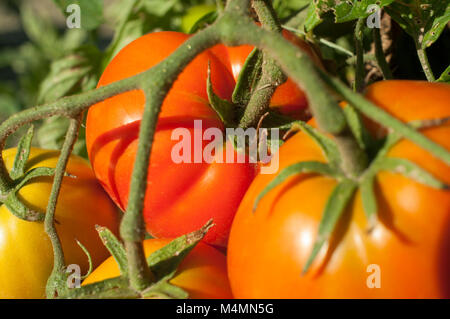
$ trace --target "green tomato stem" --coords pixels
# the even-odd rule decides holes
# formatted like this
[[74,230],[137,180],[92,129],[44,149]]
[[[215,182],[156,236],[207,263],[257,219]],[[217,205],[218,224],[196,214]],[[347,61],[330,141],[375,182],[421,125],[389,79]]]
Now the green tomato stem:
[[365,20],[360,18],[357,22],[355,28],[354,34],[355,42],[356,59],[355,74],[355,91],[360,92],[364,89],[365,83],[364,55],[363,38],[363,31]]
[[52,243],[54,258],[53,270],[48,280],[46,288],[46,293],[48,298],[53,298],[58,295],[57,291],[68,287],[59,287],[66,284],[64,280],[65,262],[61,242],[58,236],[54,220],[57,202],[66,168],[68,162],[74,145],[78,136],[79,129],[82,119],[82,114],[70,119],[70,123],[55,170],[55,173],[50,196],[47,206],[44,223],[44,228]]
[[[240,121],[239,126],[243,128],[256,127],[261,117],[268,111],[271,99],[277,87],[286,81],[286,78],[284,74],[273,59],[268,55],[264,53],[261,75],[261,77],[257,84],[257,86],[250,98],[249,102]],[[270,0],[254,0],[252,4],[258,16],[263,28],[275,32],[281,33],[282,29]]]
[[143,253],[142,242],[145,236],[145,226],[143,214],[144,201],[147,185],[148,168],[150,163],[150,155],[157,121],[161,106],[173,83],[184,68],[200,53],[206,49],[218,43],[219,39],[211,28],[206,28],[189,39],[155,68],[153,76],[146,78],[143,84],[146,101],[139,132],[138,147],[131,182],[128,205],[120,226],[120,234],[125,243],[127,253],[131,288],[139,291],[147,287],[151,282],[153,278]]
[[429,82],[433,82],[435,81],[435,77],[431,69],[426,52],[427,51],[423,48],[422,48],[420,44],[416,44],[417,50],[417,54],[426,77]]
[[388,80],[393,78],[392,73],[388,64],[386,60],[385,54],[383,50],[380,32],[380,29],[375,27],[372,32],[374,40],[375,50],[375,55],[379,68],[381,71],[383,75],[384,79]]

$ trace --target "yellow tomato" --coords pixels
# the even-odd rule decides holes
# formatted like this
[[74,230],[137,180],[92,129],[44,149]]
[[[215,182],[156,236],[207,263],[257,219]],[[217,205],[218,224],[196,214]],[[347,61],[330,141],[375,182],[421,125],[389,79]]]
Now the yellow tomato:
[[[95,228],[96,224],[107,227],[117,234],[119,219],[118,211],[96,180],[88,162],[78,156],[71,156],[66,171],[75,177],[64,177],[55,215],[57,231],[62,243],[66,264],[76,264],[80,266],[82,273],[88,270],[88,260],[81,248],[77,245],[76,240],[80,241],[88,250],[91,254],[94,266],[99,264],[110,255],[100,240]],[[31,222],[22,220],[14,216],[5,205],[0,205],[0,298],[44,298],[46,282],[53,266],[53,255],[51,242],[44,230],[43,222]],[[53,181],[53,177],[42,177],[32,180],[18,192],[19,197],[30,207],[41,212],[45,212]],[[57,163],[59,152],[32,148],[26,169],[30,170],[37,167],[55,167]],[[4,151],[3,156],[8,171],[12,168],[17,149],[13,148]]]

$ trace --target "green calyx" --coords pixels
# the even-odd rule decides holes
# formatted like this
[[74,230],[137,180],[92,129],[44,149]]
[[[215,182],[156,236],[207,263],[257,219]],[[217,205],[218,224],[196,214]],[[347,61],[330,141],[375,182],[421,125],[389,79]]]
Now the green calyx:
[[[352,199],[357,189],[361,191],[362,204],[368,223],[368,234],[376,226],[377,218],[377,201],[374,189],[377,174],[382,171],[388,171],[402,175],[424,185],[437,189],[446,190],[450,189],[449,185],[443,182],[415,163],[403,158],[387,157],[388,151],[403,138],[398,133],[392,132],[385,138],[382,146],[375,150],[377,144],[368,133],[354,109],[347,107],[345,112],[350,126],[362,148],[369,154],[374,151],[374,155],[369,166],[356,178],[349,178],[342,169],[340,165],[341,161],[337,151],[337,146],[333,139],[323,134],[313,127],[300,121],[296,121],[279,127],[285,129],[300,130],[314,140],[321,149],[327,162],[309,161],[299,162],[282,169],[272,181],[259,193],[254,202],[253,211],[256,210],[262,198],[269,192],[292,176],[304,173],[310,173],[334,178],[338,183],[330,195],[325,206],[319,226],[318,233],[308,259],[303,269],[302,274],[307,272],[324,245],[330,237],[339,219]],[[408,125],[413,128],[419,129],[441,125],[449,121],[449,117],[435,120],[416,121]]]
[[26,171],[26,167],[30,152],[34,131],[34,126],[31,126],[19,142],[16,155],[14,160],[13,167],[9,173],[9,176],[13,183],[9,191],[5,194],[3,194],[2,202],[14,216],[27,221],[36,221],[41,222],[45,219],[45,214],[28,207],[17,195],[21,188],[34,179],[41,177],[49,177],[53,176],[55,172],[55,168],[41,167],[36,168]]
[[183,299],[188,298],[188,293],[179,287],[170,284],[170,280],[177,274],[177,270],[182,261],[203,238],[210,228],[214,226],[211,219],[200,229],[191,233],[178,237],[165,246],[152,253],[146,260],[150,271],[153,275],[154,279],[148,286],[138,292],[130,286],[129,280],[127,255],[124,245],[108,228],[97,226],[96,229],[102,241],[117,263],[120,271],[121,276],[82,286],[76,289],[69,289],[64,281],[60,279],[59,298],[145,298],[168,299]]

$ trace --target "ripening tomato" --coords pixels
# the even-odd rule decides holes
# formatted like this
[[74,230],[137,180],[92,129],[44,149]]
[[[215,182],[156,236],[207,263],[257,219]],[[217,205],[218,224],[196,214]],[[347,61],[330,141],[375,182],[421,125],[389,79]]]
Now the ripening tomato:
[[[337,182],[332,178],[311,174],[303,174],[290,178],[267,194],[261,201],[253,214],[252,207],[256,197],[275,175],[257,175],[243,200],[233,223],[228,248],[228,268],[233,295],[238,298],[450,298],[450,191],[431,188],[395,173],[383,172],[377,173],[375,187],[378,223],[369,234],[359,191],[354,195],[331,237],[329,244],[323,247],[307,273],[302,276],[301,272],[311,252],[326,201]],[[383,81],[370,86],[367,91],[367,97],[383,109],[404,121],[450,117],[450,86],[446,84],[435,84],[416,81]],[[388,156],[407,159],[419,165],[446,183],[450,184],[450,167],[408,140],[402,140],[389,150]],[[280,169],[299,161],[325,161],[322,152],[312,139],[303,133],[298,133],[281,146],[277,157],[280,161]],[[424,134],[444,147],[450,149],[450,124],[421,130]]]
[[[270,105],[272,109],[276,109],[283,114],[300,119],[305,119],[305,108],[307,108],[308,104],[305,94],[302,89],[298,87],[292,79],[288,78],[286,82],[279,86],[272,97]],[[249,45],[245,45],[233,47],[227,47],[218,45],[213,48],[214,52],[231,71],[236,81],[237,81],[240,72],[248,56],[255,47]],[[291,32],[283,29],[282,33],[284,37],[308,55],[316,65],[323,68],[323,66],[320,58],[312,46],[305,41],[301,39]]]
[[[223,247],[226,243],[231,223],[238,206],[255,173],[255,165],[248,163],[218,163],[217,159],[210,164],[202,158],[197,162],[193,160],[177,163],[171,154],[179,140],[173,136],[177,129],[187,130],[191,144],[191,156],[200,152],[200,158],[205,147],[209,142],[201,138],[206,129],[211,128],[225,129],[223,124],[209,104],[206,89],[208,62],[211,66],[211,77],[215,92],[222,98],[230,98],[235,82],[227,69],[212,52],[207,50],[195,58],[181,73],[164,101],[158,122],[152,149],[144,211],[147,229],[156,238],[173,238],[200,228],[212,217],[216,225],[205,237],[205,241]],[[134,90],[108,99],[91,107],[88,112],[86,137],[89,156],[97,177],[114,201],[124,210],[127,205],[130,182],[138,141],[138,131],[144,107],[144,93],[140,90]],[[166,57],[189,37],[185,34],[174,32],[157,32],[142,36],[128,45],[117,54],[105,70],[97,86],[102,86],[139,73],[155,65]],[[195,128],[193,120],[200,120],[202,128]]]
[[[212,247],[200,242],[183,260],[177,270],[177,274],[169,282],[183,289],[189,294],[189,298],[194,299],[227,299],[232,298],[226,271],[226,258],[224,254]],[[119,276],[120,272],[117,263],[113,257],[110,257],[90,274],[82,284],[85,285],[92,283]],[[171,239],[148,239],[144,241],[144,250],[146,257],[150,256],[152,253],[170,243]]]
[[[109,253],[102,243],[95,229],[96,224],[109,228],[114,233],[118,234],[119,217],[118,210],[97,182],[87,161],[77,156],[70,156],[66,171],[75,177],[64,177],[57,205],[55,216],[57,231],[62,243],[66,264],[76,264],[80,266],[83,275],[88,269],[88,259],[82,249],[77,245],[76,240],[82,243],[87,249],[92,257],[93,265],[98,265],[108,257]],[[46,283],[53,267],[53,252],[51,243],[46,233],[42,222],[35,222],[25,221],[14,216],[5,205],[0,205],[0,298],[44,298]],[[26,204],[40,212],[45,213],[53,181],[52,177],[41,177],[33,180],[24,186],[18,193],[20,197]],[[59,152],[32,148],[27,166],[27,170],[39,167],[56,167]],[[2,154],[8,171],[12,168],[17,148],[4,150]]]

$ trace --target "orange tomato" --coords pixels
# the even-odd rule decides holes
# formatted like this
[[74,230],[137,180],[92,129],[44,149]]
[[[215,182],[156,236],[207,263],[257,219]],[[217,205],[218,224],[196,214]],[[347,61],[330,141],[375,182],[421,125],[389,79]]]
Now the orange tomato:
[[[185,257],[181,263],[174,278],[169,282],[183,289],[189,293],[189,298],[196,299],[223,299],[232,297],[226,271],[226,259],[224,255],[216,249],[201,242]],[[85,285],[92,283],[119,276],[120,274],[118,266],[114,258],[110,257],[90,274],[82,284]],[[147,258],[150,254],[166,245],[172,240],[168,239],[149,239],[144,241],[144,251]]]
[[[267,194],[261,201],[253,214],[252,207],[256,197],[275,175],[258,175],[244,197],[232,226],[228,250],[228,266],[231,285],[234,296],[238,298],[450,298],[450,191],[431,188],[395,173],[379,172],[376,176],[375,190],[378,207],[378,223],[371,233],[367,233],[367,221],[362,205],[360,192],[356,192],[333,233],[328,244],[324,246],[306,274],[302,276],[301,272],[311,252],[326,202],[336,183],[334,179],[313,174],[301,174],[290,178]],[[450,85],[410,81],[383,81],[370,86],[367,91],[367,97],[383,109],[404,121],[445,117],[450,115]],[[391,148],[387,156],[407,159],[419,165],[446,183],[450,184],[450,167],[410,141],[404,139]],[[324,162],[325,158],[316,143],[304,133],[298,133],[282,145],[277,156],[280,162],[280,170],[296,162],[311,160]],[[423,134],[450,150],[450,127],[448,124],[422,130]],[[379,288],[372,286],[376,281],[380,284]]]

